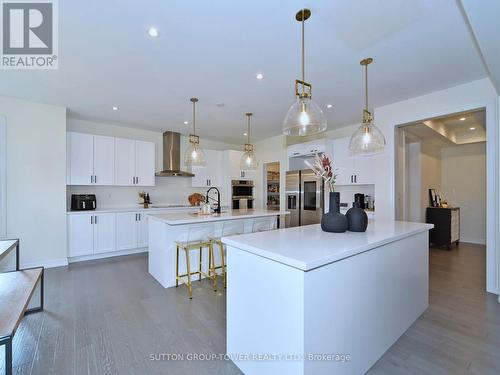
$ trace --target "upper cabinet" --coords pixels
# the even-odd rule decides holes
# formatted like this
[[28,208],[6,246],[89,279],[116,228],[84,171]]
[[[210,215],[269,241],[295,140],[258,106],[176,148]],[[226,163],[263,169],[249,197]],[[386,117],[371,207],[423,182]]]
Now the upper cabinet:
[[377,169],[377,165],[378,156],[362,157],[364,156],[354,157],[350,155],[349,146],[350,137],[346,137],[333,140],[333,157],[332,164],[338,176],[335,184],[342,185],[367,184],[375,184],[375,173]]
[[114,155],[115,139],[110,137],[72,132],[68,134],[68,157],[69,173],[68,184],[73,185],[114,185],[114,174],[115,160]]
[[155,146],[154,142],[148,142],[73,132],[69,132],[67,137],[68,141],[68,150],[67,155],[68,161],[68,185],[109,185],[140,186],[155,186]]
[[224,156],[224,169],[226,173],[228,173],[229,180],[254,180],[256,177],[256,171],[240,170],[240,161],[242,154],[243,156],[243,151],[231,150],[226,150]]
[[116,185],[127,186],[155,186],[155,144],[152,142],[138,141],[129,139],[115,138],[115,177]]
[[195,175],[192,179],[192,187],[222,187],[223,183],[223,172],[224,168],[223,161],[223,151],[213,150],[204,150],[206,159],[206,166],[202,167],[193,167],[191,172]]

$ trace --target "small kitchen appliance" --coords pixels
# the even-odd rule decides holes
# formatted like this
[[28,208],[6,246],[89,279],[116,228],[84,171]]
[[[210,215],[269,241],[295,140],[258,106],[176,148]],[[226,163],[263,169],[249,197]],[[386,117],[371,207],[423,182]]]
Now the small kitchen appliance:
[[95,194],[72,194],[71,199],[71,209],[72,211],[95,210],[96,208],[96,198]]

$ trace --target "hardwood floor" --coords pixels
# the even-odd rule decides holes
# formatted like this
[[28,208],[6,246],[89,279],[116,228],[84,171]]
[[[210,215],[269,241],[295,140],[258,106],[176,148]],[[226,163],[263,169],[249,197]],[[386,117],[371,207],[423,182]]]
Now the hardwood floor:
[[500,305],[497,301],[497,296],[485,292],[485,269],[486,261],[485,246],[462,243],[457,248],[453,247],[451,251],[434,248],[430,249],[430,284],[429,307],[425,312],[385,354],[371,369],[367,374],[402,374],[500,374]]
[[[46,269],[45,311],[25,317],[14,339],[14,374],[241,374],[231,361],[186,361],[150,360],[151,354],[160,357],[162,353],[225,353],[225,296],[223,292],[214,293],[208,282],[194,283],[193,301],[188,300],[185,287],[164,289],[147,273],[147,258],[141,254],[99,261],[72,264],[68,268]],[[500,374],[500,307],[495,296],[485,293],[485,247],[463,243],[452,251],[430,249],[430,307],[370,370],[368,374]],[[4,370],[4,356],[0,354],[0,375]]]

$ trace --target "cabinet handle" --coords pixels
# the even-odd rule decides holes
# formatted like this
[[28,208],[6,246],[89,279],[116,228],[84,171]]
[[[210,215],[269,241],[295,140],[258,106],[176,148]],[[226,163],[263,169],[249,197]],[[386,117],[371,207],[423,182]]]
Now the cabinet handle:
[[353,183],[353,175],[350,176],[351,180],[351,183]]
[[136,177],[136,184],[139,184],[139,177]]
[[97,224],[97,216],[94,216],[94,224]]
[[94,183],[97,183],[97,177],[98,176],[94,175]]
[[93,224],[93,215],[91,215],[91,224]]
[[139,212],[138,217],[139,215],[139,221],[141,221],[141,214]]
[[357,183],[357,175],[354,175],[354,182]]
[[93,175],[91,175],[91,185],[93,182]]
[[136,212],[135,217],[135,221],[139,220],[138,219],[138,215]]

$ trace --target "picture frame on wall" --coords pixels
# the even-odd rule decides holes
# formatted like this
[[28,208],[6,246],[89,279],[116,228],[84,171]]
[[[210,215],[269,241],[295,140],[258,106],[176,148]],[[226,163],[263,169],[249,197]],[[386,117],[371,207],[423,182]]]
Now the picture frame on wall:
[[438,202],[437,201],[437,195],[435,189],[431,188],[430,190],[429,188],[429,198],[430,202],[429,202],[431,207],[437,207]]

